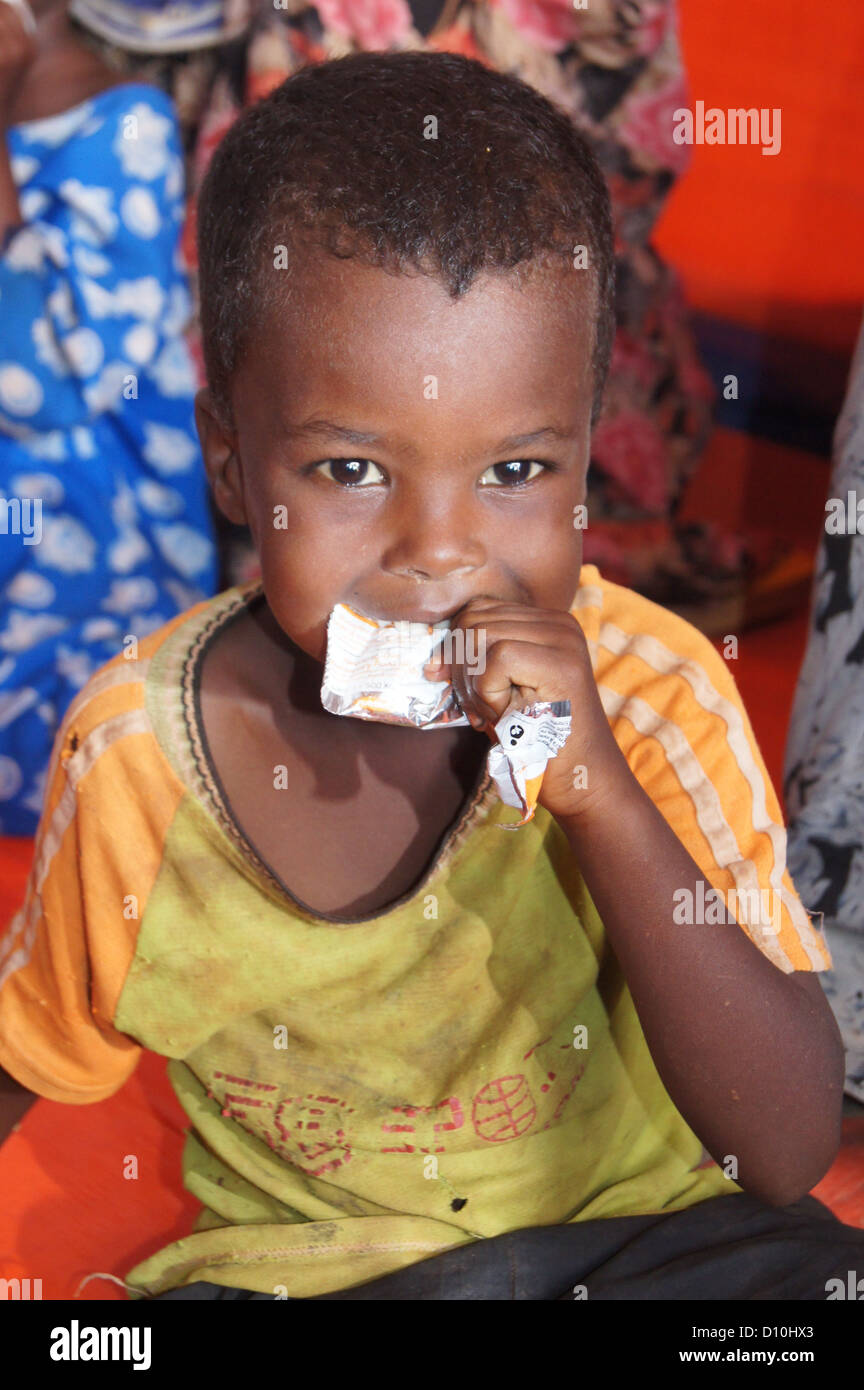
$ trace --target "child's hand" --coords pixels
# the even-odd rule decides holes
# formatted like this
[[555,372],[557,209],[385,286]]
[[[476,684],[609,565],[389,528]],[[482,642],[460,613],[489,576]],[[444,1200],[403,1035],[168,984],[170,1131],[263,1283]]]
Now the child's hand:
[[[548,763],[538,802],[558,819],[579,817],[598,804],[615,779],[630,771],[609,727],[599,696],[584,635],[577,621],[567,612],[532,608],[485,598],[471,601],[452,621],[452,639],[444,643],[425,672],[429,679],[450,681],[470,722],[494,738],[494,725],[509,708],[520,708],[535,701],[569,700],[571,708],[571,734],[566,745]],[[436,667],[434,660],[448,656],[453,659]]]

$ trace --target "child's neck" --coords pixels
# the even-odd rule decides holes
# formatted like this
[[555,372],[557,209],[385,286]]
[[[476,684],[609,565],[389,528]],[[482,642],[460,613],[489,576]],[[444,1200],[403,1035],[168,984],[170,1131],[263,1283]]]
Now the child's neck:
[[[224,628],[204,658],[201,676],[201,709],[210,752],[236,824],[292,895],[319,912],[356,916],[379,910],[403,895],[418,879],[480,781],[489,747],[486,737],[467,726],[424,733],[415,729],[337,716],[324,710],[319,697],[324,668],[286,638],[261,600]],[[283,767],[291,796],[275,788],[274,769]]]
[[281,672],[282,688],[287,695],[293,708],[307,715],[321,715],[324,723],[328,714],[321,704],[321,691],[324,670],[323,665],[297,646],[278,625],[265,598],[261,603],[257,604],[250,614],[251,620],[257,624],[265,641],[272,648],[274,656],[274,671]]

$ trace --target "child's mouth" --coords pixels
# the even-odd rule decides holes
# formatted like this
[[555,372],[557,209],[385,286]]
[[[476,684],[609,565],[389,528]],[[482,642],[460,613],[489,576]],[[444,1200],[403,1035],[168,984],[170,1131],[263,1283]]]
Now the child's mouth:
[[[386,613],[370,611],[362,608],[354,609],[373,619],[378,623],[383,624],[404,623],[416,623],[434,626],[443,623],[448,623],[472,602],[482,599],[498,602],[505,602],[499,596],[483,593],[469,595],[454,604],[452,602],[439,608],[413,609],[409,612],[399,612],[390,610]],[[348,606],[352,608],[356,606],[349,602]]]

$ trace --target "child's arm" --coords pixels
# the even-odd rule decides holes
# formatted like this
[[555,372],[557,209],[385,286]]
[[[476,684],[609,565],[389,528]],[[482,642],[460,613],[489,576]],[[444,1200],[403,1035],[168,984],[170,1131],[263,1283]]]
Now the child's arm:
[[677,925],[673,920],[673,894],[681,888],[711,887],[619,754],[602,773],[604,792],[579,815],[560,820],[626,978],[656,1067],[677,1109],[721,1167],[729,1154],[737,1158],[739,1185],[767,1204],[785,1206],[807,1194],[822,1178],[839,1150],[845,1059],[839,1029],[813,972],[784,973],[773,965],[737,925]]
[[[461,612],[455,625],[484,629],[486,670],[475,675],[456,663],[448,670],[467,713],[491,725],[517,700],[570,700],[573,729],[567,744],[548,765],[539,800],[564,830],[624,973],[657,1069],[676,1107],[718,1163],[735,1156],[738,1185],[770,1205],[786,1206],[807,1193],[823,1176],[839,1149],[845,1057],[837,1025],[817,981],[800,971],[778,969],[738,925],[680,925],[672,916],[682,891],[713,893],[713,887],[635,776],[606,719],[582,629],[571,614],[476,599]],[[676,780],[677,798],[697,807],[702,827],[723,826],[727,812],[743,822],[740,793],[726,806],[672,718],[668,722],[640,697],[629,701],[629,721],[647,720],[648,737],[639,742],[635,756],[644,767],[665,731],[690,755],[691,787]],[[729,863],[746,865],[750,850],[741,850],[728,823]],[[741,713],[730,677],[715,671],[717,681],[731,686],[725,703],[731,718]],[[723,664],[705,641],[705,660]],[[780,863],[771,877],[779,883]]]

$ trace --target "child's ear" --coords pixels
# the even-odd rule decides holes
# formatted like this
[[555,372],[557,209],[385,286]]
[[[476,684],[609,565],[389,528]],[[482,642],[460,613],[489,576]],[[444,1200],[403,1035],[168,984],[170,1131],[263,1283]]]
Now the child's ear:
[[215,501],[222,513],[232,522],[239,525],[248,525],[242,485],[241,469],[236,447],[236,431],[226,424],[209,388],[205,387],[197,392],[195,400],[195,417],[204,459],[205,468]]

